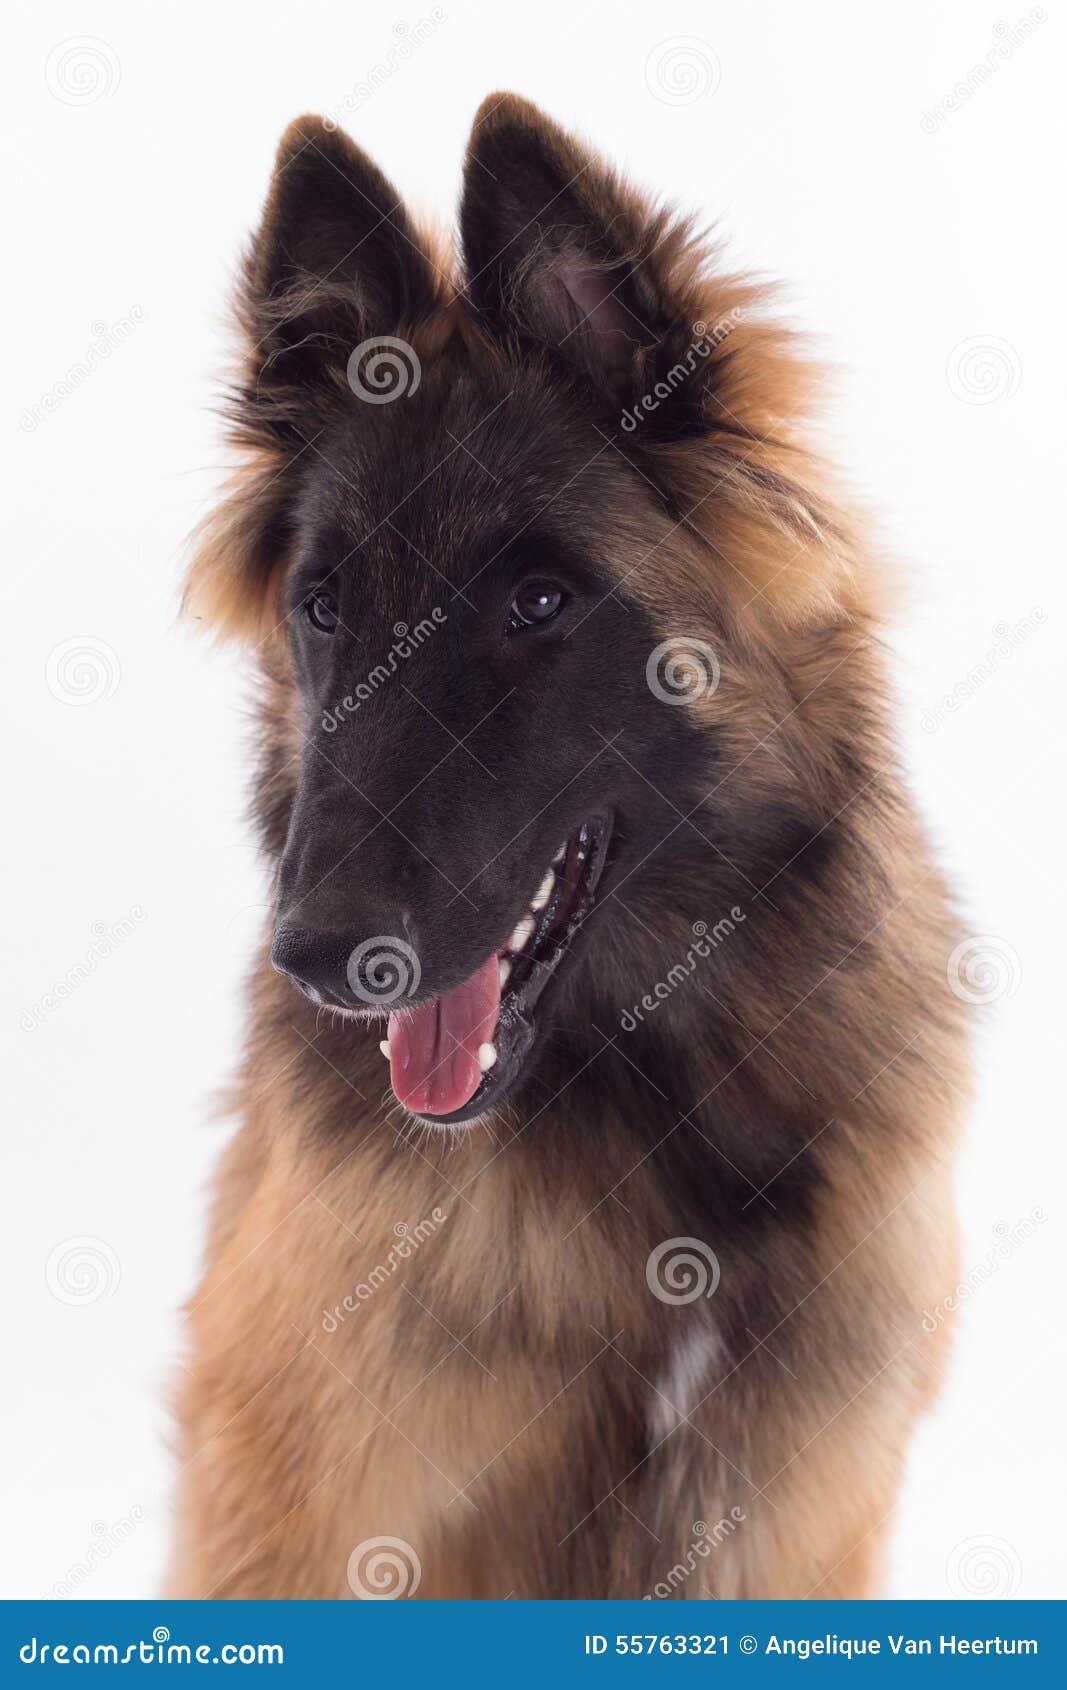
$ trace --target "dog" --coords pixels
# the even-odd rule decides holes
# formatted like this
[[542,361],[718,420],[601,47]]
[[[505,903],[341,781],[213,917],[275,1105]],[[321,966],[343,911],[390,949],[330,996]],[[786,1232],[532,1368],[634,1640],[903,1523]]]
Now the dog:
[[238,1123],[219,1170],[203,1278],[189,1308],[170,1595],[230,1598],[858,1598],[878,1594],[910,1437],[944,1370],[943,1338],[921,1316],[955,1281],[952,1158],[970,1084],[965,1006],[945,983],[957,920],[899,771],[881,629],[886,569],[808,436],[820,376],[767,297],[682,218],[653,204],[523,98],[486,100],[469,138],[456,255],[412,220],[391,183],[334,123],[306,116],[288,128],[238,290],[242,359],[230,397],[237,475],[196,539],[186,590],[191,616],[251,649],[257,680],[256,828],[272,875],[274,917],[250,976],[248,1045],[228,1106]]

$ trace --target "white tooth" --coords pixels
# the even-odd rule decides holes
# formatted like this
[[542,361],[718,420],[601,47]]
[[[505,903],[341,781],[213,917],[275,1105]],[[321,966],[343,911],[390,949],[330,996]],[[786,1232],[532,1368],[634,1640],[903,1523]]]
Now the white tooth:
[[502,991],[506,985],[511,972],[511,963],[505,958],[499,959],[499,970],[500,986]]
[[492,1067],[497,1062],[497,1052],[494,1044],[487,1042],[481,1044],[478,1049],[478,1060],[480,1069],[484,1072]]
[[546,874],[532,903],[531,908],[536,912],[545,907],[554,890],[556,877],[551,868]]
[[553,860],[553,866],[562,865],[566,856],[567,846],[566,841],[560,848],[556,856]]
[[390,1044],[388,1040],[381,1040],[379,1046],[380,1052],[385,1058],[389,1059],[391,1054]]
[[509,941],[509,948],[513,951],[521,951],[533,934],[535,929],[535,924],[532,918],[524,916],[513,932]]

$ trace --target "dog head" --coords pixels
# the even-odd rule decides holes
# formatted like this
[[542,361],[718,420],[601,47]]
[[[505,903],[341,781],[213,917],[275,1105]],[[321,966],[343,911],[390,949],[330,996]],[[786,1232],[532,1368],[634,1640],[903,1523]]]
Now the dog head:
[[265,213],[247,259],[240,302],[247,351],[234,417],[250,461],[201,545],[190,586],[203,613],[254,639],[271,688],[274,729],[262,804],[278,870],[273,962],[313,1002],[383,1024],[396,1096],[416,1115],[453,1124],[483,1115],[524,1083],[549,1032],[583,1004],[619,1006],[641,985],[664,922],[680,935],[750,896],[786,845],[812,822],[810,771],[790,766],[789,735],[769,751],[761,738],[796,702],[797,664],[819,662],[814,634],[847,622],[844,548],[813,493],[798,490],[789,411],[799,406],[795,360],[746,282],[707,276],[685,226],[651,209],[596,159],[525,103],[507,95],[485,102],[470,141],[460,219],[462,262],[456,270],[414,226],[392,186],[348,138],[318,119],[299,119],[284,136]]

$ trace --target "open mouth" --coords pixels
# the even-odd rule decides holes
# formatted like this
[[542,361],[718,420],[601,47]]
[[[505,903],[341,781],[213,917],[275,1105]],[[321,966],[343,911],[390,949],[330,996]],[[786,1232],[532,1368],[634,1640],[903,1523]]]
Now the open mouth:
[[475,973],[443,996],[391,1013],[382,1052],[389,1057],[391,1086],[400,1102],[413,1113],[441,1124],[459,1124],[483,1113],[504,1097],[519,1077],[535,1037],[534,1010],[592,906],[604,864],[610,829],[608,819],[601,817],[583,823],[563,845],[543,875],[529,905],[500,951],[491,954]]

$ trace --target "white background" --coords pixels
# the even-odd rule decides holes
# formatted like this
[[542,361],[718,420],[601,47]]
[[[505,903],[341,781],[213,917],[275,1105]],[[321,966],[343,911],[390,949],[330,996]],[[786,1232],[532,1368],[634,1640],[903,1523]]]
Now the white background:
[[[263,888],[242,816],[247,780],[240,665],[201,648],[176,620],[181,541],[210,498],[223,459],[212,385],[224,363],[223,310],[239,244],[258,213],[279,131],[305,109],[336,113],[412,201],[442,219],[454,208],[463,145],[476,105],[492,88],[514,88],[582,130],[645,185],[715,219],[741,262],[786,278],[794,309],[841,371],[833,448],[884,515],[885,540],[912,579],[912,601],[893,637],[908,759],[939,850],[961,889],[970,933],[990,937],[992,1000],[980,1039],[980,1092],[959,1174],[970,1297],[945,1394],[916,1444],[895,1544],[891,1593],[927,1597],[978,1591],[1044,1598],[1065,1593],[1063,1249],[1063,188],[1064,24],[1058,10],[974,4],[716,4],[447,0],[427,33],[432,7],[340,3],[24,4],[8,10],[2,97],[6,216],[4,593],[11,851],[3,925],[6,1056],[6,1521],[0,1544],[2,1595],[150,1596],[167,1544],[167,1412],[179,1306],[195,1281],[207,1183],[225,1129],[206,1124],[211,1090],[227,1077],[240,1035],[239,984],[262,913]],[[109,1294],[70,1303],[53,1295],[55,1246],[87,1236]],[[128,930],[57,1007],[27,1020],[100,936],[125,920]],[[1036,1209],[1047,1218],[981,1282],[990,1249]],[[90,653],[80,666],[64,657],[67,640]]]

